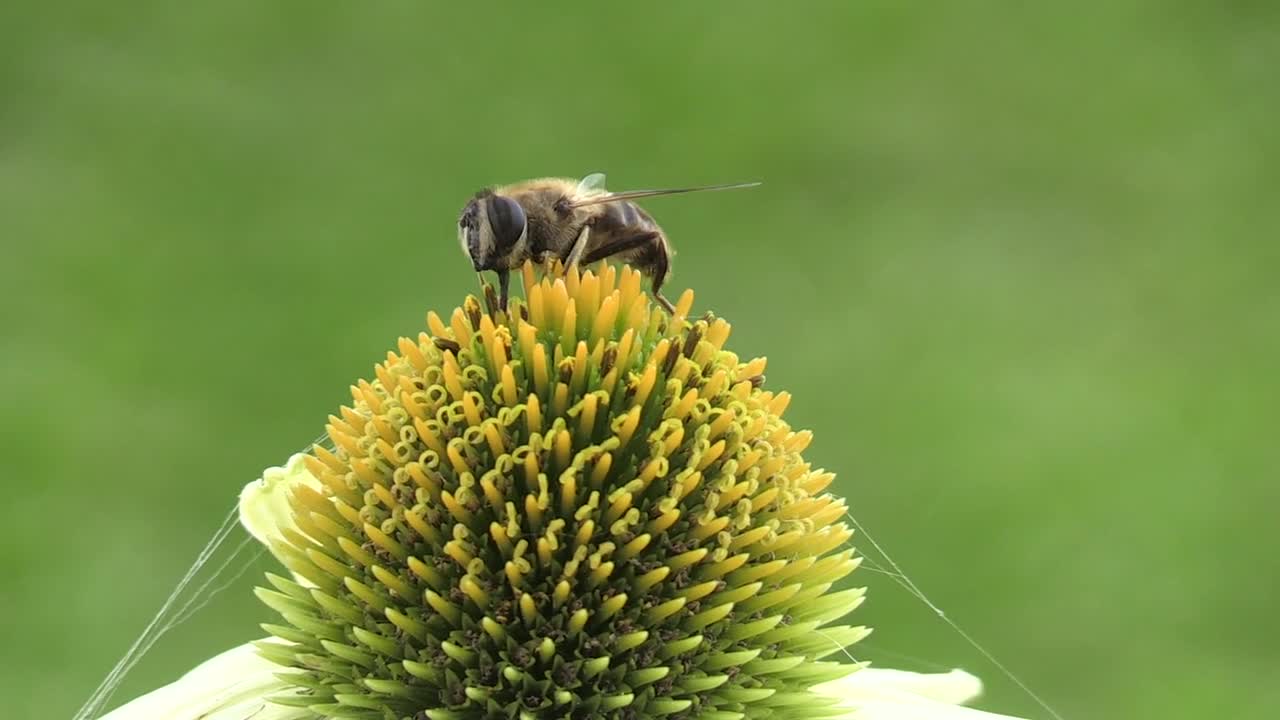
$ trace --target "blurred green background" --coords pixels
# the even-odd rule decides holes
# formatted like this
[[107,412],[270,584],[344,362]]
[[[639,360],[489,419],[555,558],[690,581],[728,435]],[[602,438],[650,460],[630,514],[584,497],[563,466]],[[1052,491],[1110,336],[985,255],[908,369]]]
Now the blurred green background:
[[[765,179],[756,191],[650,201],[678,250],[670,293],[695,286],[698,304],[732,320],[739,354],[770,356],[769,385],[794,393],[789,419],[816,432],[811,459],[835,471],[856,515],[937,604],[1067,718],[1266,718],[1280,710],[1276,540],[1280,451],[1280,203],[1280,11],[1274,3],[547,3],[432,6],[426,2],[127,2],[6,3],[0,10],[0,186],[3,477],[0,678],[7,718],[68,718],[159,606],[246,482],[303,445],[400,334],[417,332],[428,309],[449,310],[476,286],[452,229],[463,200],[482,184],[606,170],[614,188]],[[930,611],[883,576],[860,571],[872,594],[858,615],[878,631],[853,653],[898,668],[966,667],[988,681],[983,707],[1037,718],[1049,717]],[[249,637],[270,614],[247,593],[266,561],[158,645],[127,679],[118,701],[167,680],[199,659]]]

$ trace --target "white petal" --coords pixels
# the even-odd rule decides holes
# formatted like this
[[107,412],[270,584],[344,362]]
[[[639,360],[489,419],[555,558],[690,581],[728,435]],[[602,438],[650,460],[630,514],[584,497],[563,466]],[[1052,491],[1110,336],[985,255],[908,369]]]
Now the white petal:
[[936,701],[951,704],[964,704],[977,698],[982,693],[982,683],[977,677],[958,669],[945,673],[919,673],[907,671],[867,667],[841,679],[827,683],[818,688],[830,687],[828,694],[839,696],[847,695],[870,697],[885,693],[909,694]]
[[266,701],[265,696],[278,695],[297,690],[274,675],[283,669],[261,657],[252,645],[242,645],[205,661],[175,682],[140,697],[103,716],[100,720],[299,720],[311,717],[306,710],[273,704]]
[[842,720],[1018,720],[1009,716],[994,714],[959,706],[981,695],[982,686],[979,678],[960,670],[930,674],[873,668],[862,668],[843,678],[814,686],[814,691],[839,699],[839,707],[853,711]]
[[322,483],[307,470],[304,460],[307,455],[300,453],[292,456],[284,467],[273,467],[265,470],[261,479],[248,483],[241,492],[239,504],[240,522],[253,536],[270,549],[272,541],[282,540],[281,528],[296,528],[289,499],[293,488],[300,484],[305,484],[319,490]]

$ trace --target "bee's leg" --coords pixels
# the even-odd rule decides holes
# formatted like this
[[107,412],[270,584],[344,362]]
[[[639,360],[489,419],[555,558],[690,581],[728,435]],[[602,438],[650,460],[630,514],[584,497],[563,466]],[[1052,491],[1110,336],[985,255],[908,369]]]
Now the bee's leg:
[[670,315],[675,316],[676,310],[673,304],[661,294],[660,289],[669,270],[669,258],[665,250],[665,246],[659,246],[656,251],[658,254],[654,261],[652,269],[651,291],[654,297]]
[[566,258],[564,269],[567,272],[578,265],[585,251],[590,232],[590,225],[584,225],[570,250]]
[[499,308],[505,313],[507,309],[509,296],[509,291],[510,271],[505,268],[496,271],[499,281]]
[[666,245],[656,242],[652,248],[654,256],[650,258],[651,292],[657,302],[672,316],[676,315],[676,310],[672,303],[659,292],[669,270],[669,258],[666,251]]
[[581,264],[588,264],[611,257],[618,254],[641,247],[658,239],[659,233],[650,231],[639,233],[635,235],[616,239],[598,247],[583,256],[581,260]]
[[581,261],[585,265],[648,245],[652,257],[647,257],[641,265],[648,265],[648,273],[651,278],[652,293],[656,301],[673,316],[676,310],[672,303],[661,294],[660,289],[669,270],[669,259],[666,247],[658,232],[649,231],[614,240],[597,248],[586,254]]

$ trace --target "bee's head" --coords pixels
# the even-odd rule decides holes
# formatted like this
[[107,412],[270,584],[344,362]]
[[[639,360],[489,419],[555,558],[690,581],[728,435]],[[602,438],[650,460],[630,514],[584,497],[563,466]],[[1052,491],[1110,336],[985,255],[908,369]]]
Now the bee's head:
[[505,261],[519,242],[525,238],[527,231],[527,218],[523,209],[515,200],[486,190],[478,193],[465,206],[458,222],[458,238],[463,251],[470,259],[476,271],[493,270],[505,267]]

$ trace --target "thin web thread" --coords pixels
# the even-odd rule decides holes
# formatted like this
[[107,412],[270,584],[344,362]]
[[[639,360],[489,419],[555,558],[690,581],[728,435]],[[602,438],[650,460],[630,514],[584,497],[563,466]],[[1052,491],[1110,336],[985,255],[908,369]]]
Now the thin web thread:
[[845,516],[858,532],[862,534],[876,551],[890,567],[892,571],[880,567],[863,552],[863,557],[872,565],[874,569],[891,577],[910,594],[926,605],[929,609],[1024,693],[1055,720],[1064,720],[1062,716],[989,651],[943,611],[940,607],[927,597],[894,560],[852,514],[846,511]]
[[890,650],[874,643],[864,642],[858,642],[859,645],[881,656],[904,661],[927,669],[933,672],[945,672],[951,670],[950,666],[944,665],[931,660]]
[[857,659],[848,649],[848,646],[841,644],[837,640],[826,633],[820,628],[814,628],[813,632],[828,640],[851,662],[856,665],[865,665],[866,663]]
[[244,549],[256,540],[251,537],[245,537],[233,552],[196,591],[191,600],[186,603],[181,613],[168,628],[171,629],[187,621],[211,602],[218,595],[227,589],[243,576],[265,552],[265,548],[260,546],[245,560],[236,564],[238,568],[231,577],[211,590],[208,588],[223,575],[232,564],[237,561]]
[[98,714],[110,699],[126,674],[154,643],[154,639],[169,629],[162,625],[188,586],[210,559],[225,542],[236,525],[236,510],[234,506],[224,518],[212,537],[206,544],[180,581],[142,632],[74,716],[72,720],[90,720]]
[[136,653],[120,674],[119,679],[115,686],[110,688],[99,704],[99,710],[109,703],[120,683],[123,679],[164,635],[185,622],[197,611],[207,605],[212,598],[232,583],[246,571],[257,555],[245,562],[229,581],[208,593],[209,587],[224,574],[229,566],[236,561],[245,548],[254,539],[245,537],[227,559],[222,562],[212,574],[192,595],[177,612],[174,618],[169,620],[159,627]]
[[[94,720],[107,705],[127,675],[145,656],[160,638],[202,609],[218,594],[237,581],[265,551],[261,548],[248,560],[240,563],[235,573],[222,584],[210,591],[210,586],[225,574],[254,538],[244,538],[236,548],[176,611],[174,607],[182,597],[191,583],[225,544],[237,524],[238,507],[233,505],[211,538],[146,627],[76,713],[72,720]],[[327,432],[314,439],[310,446],[329,447]]]

